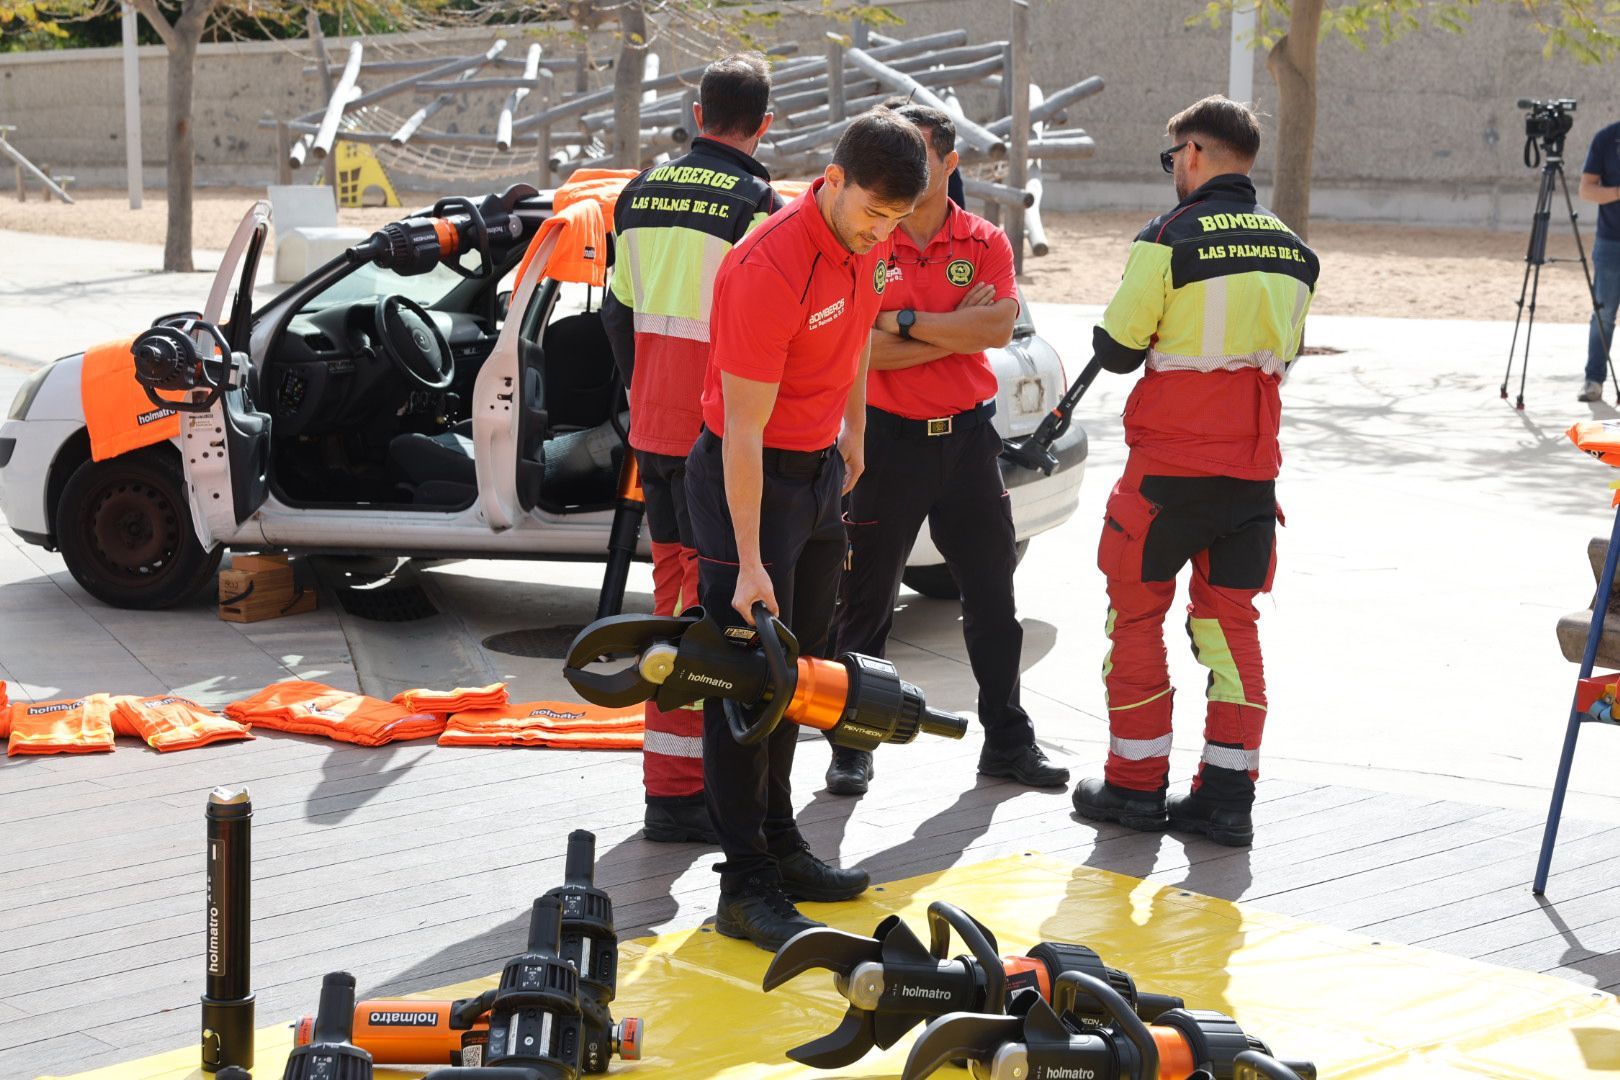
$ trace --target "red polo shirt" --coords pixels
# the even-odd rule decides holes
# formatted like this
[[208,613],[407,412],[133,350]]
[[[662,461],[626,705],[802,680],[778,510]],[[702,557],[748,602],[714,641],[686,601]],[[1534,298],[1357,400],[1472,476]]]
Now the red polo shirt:
[[[988,221],[950,202],[946,220],[921,252],[902,226],[895,231],[887,287],[882,297],[881,311],[909,308],[922,312],[953,312],[970,286],[985,280],[996,286],[996,299],[1017,298],[1013,253],[1005,232]],[[984,352],[954,354],[905,369],[869,372],[868,404],[909,419],[932,419],[966,411],[997,395],[997,379]]]
[[884,242],[865,255],[854,255],[843,246],[822,216],[815,197],[823,182],[819,178],[804,194],[763,222],[727,253],[716,276],[711,313],[711,344],[702,405],[705,426],[723,438],[725,421],[721,372],[779,385],[777,400],[764,432],[764,446],[789,450],[819,450],[834,444],[840,431],[844,408],[884,293],[890,242]]

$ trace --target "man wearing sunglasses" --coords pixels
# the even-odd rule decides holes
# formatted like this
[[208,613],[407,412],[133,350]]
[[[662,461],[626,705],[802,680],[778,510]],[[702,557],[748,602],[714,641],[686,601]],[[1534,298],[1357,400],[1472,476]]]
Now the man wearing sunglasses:
[[[1072,796],[1080,815],[1147,831],[1168,828],[1199,833],[1234,847],[1253,842],[1252,807],[1267,706],[1254,598],[1272,586],[1278,521],[1274,484],[1279,471],[1280,384],[1296,356],[1318,272],[1318,259],[1276,216],[1258,204],[1249,173],[1260,146],[1260,125],[1250,109],[1217,95],[1201,100],[1169,120],[1170,147],[1159,156],[1181,202],[1148,225],[1132,244],[1122,282],[1094,333],[1094,354],[1105,369],[1124,375],[1146,366],[1125,407],[1125,438],[1131,454],[1108,501],[1097,560],[1107,579],[1111,649],[1103,668],[1111,737],[1103,778],[1081,780]],[[1167,796],[1173,694],[1166,662],[1163,621],[1174,599],[1177,574],[1192,562],[1187,629],[1197,660],[1209,670],[1202,759],[1188,795]]]
[[[998,383],[984,351],[1010,342],[1019,307],[1012,250],[1005,232],[948,199],[948,179],[956,170],[955,125],[947,113],[902,102],[891,110],[918,127],[928,145],[929,182],[913,213],[896,229],[886,288],[873,336],[866,413],[866,471],[850,495],[848,519],[850,554],[841,588],[835,640],[838,650],[884,656],[903,569],[920,528],[927,520],[936,544],[961,587],[965,644],[979,689],[978,713],[986,735],[978,772],[1038,787],[1066,788],[1069,773],[1046,760],[1018,698],[1022,633],[1014,601],[1015,535],[1008,495],[997,464],[1002,442],[992,424]],[[858,795],[866,792],[872,772],[871,753],[836,747],[825,779],[829,794]]]

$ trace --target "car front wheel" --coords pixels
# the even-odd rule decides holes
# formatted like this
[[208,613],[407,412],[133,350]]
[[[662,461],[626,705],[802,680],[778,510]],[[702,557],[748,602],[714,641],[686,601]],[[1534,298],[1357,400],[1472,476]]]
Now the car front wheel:
[[205,551],[194,533],[179,465],[154,453],[140,453],[100,462],[85,462],[69,478],[56,511],[55,531],[59,548],[70,573],[92,596],[114,607],[147,610],[172,607],[192,597],[211,580],[221,560],[222,550]]
[[[948,566],[942,563],[933,565],[910,567],[905,568],[902,579],[904,585],[927,598],[943,600],[960,600],[960,590]],[[1017,541],[1015,548],[1015,563],[1021,563],[1029,543],[1028,539]]]

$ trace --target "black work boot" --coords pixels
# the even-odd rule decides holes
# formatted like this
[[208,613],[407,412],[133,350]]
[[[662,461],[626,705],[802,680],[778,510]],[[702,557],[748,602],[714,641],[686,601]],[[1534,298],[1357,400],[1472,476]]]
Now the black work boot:
[[977,771],[982,775],[1010,779],[1027,786],[1041,788],[1060,788],[1068,786],[1069,770],[1051,763],[1039,746],[1031,743],[1004,750],[996,750],[986,746],[981,752]]
[[866,890],[870,883],[869,873],[857,868],[838,868],[830,865],[815,856],[806,842],[800,839],[796,846],[785,853],[774,852],[784,892],[791,899],[821,902],[834,902],[852,899]]
[[676,798],[648,797],[644,821],[644,838],[650,841],[665,843],[680,843],[689,842],[718,845],[718,837],[714,829],[705,804],[700,797],[694,801]]
[[872,755],[869,751],[833,746],[832,757],[825,776],[825,789],[829,794],[851,796],[863,795],[867,792],[870,779],[874,774]]
[[762,878],[751,878],[734,892],[721,891],[716,916],[716,931],[725,936],[750,941],[764,950],[775,952],[792,937],[805,930],[824,926],[800,913],[776,882]]
[[1243,847],[1252,844],[1254,833],[1251,810],[1247,807],[1220,806],[1202,798],[1195,793],[1187,795],[1172,795],[1167,801],[1169,827],[1174,830],[1203,834],[1215,842],[1226,846]]
[[1115,822],[1140,831],[1162,831],[1168,826],[1165,795],[1161,792],[1147,792],[1115,787],[1096,777],[1080,780],[1074,789],[1073,800],[1076,811],[1083,817],[1094,820]]

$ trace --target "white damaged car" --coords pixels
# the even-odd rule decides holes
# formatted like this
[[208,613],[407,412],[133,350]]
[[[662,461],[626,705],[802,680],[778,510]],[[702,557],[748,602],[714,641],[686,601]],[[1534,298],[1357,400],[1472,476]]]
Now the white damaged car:
[[[71,573],[92,595],[113,606],[148,609],[179,604],[210,582],[224,550],[450,557],[605,560],[623,453],[623,394],[597,309],[599,290],[545,275],[552,234],[519,276],[519,264],[551,206],[549,194],[523,186],[476,200],[452,199],[386,228],[254,310],[252,289],[267,231],[268,206],[258,202],[240,224],[198,318],[219,327],[232,352],[227,388],[204,411],[182,415],[178,436],[95,462],[81,399],[82,353],[66,356],[30,374],[0,425],[0,512],[21,539],[61,553]],[[1026,306],[1009,345],[990,354],[1001,385],[994,424],[1004,439],[1029,434],[1062,395],[1065,375],[1057,352],[1037,335]],[[1052,447],[1059,466],[1049,475],[1003,462],[1020,545],[1067,520],[1075,510],[1087,452],[1085,432],[1077,422]],[[911,552],[906,583],[929,596],[954,596],[956,587],[926,534]],[[446,257],[422,238],[454,232],[453,218],[469,238]]]

